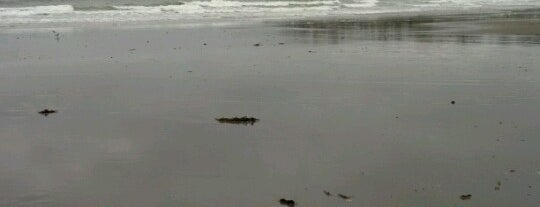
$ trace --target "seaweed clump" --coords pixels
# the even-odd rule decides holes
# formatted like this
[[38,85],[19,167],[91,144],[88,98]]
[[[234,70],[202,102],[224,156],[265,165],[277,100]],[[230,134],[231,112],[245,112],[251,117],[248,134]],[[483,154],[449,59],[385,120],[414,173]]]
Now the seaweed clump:
[[240,117],[226,118],[224,117],[220,118],[216,118],[216,122],[217,121],[220,123],[234,124],[253,125],[257,122],[259,121],[259,119],[252,117],[242,116],[244,117]]
[[279,200],[279,202],[280,204],[288,207],[292,207],[296,206],[296,202],[294,200],[290,200],[282,198],[282,199]]
[[461,195],[460,198],[462,200],[468,200],[472,198],[472,195],[471,194],[467,194],[465,195]]
[[56,110],[44,109],[44,110],[37,112],[40,114],[44,116],[48,116],[50,114],[57,113],[57,112]]

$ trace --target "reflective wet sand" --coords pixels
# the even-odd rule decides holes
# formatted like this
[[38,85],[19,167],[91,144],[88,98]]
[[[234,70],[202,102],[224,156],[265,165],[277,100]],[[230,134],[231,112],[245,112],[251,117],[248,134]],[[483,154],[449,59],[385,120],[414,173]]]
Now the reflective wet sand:
[[[398,20],[379,19],[361,20],[311,20],[217,27],[128,29],[108,28],[54,28],[60,34],[57,41],[53,29],[0,33],[0,206],[98,206],[102,207],[173,206],[279,206],[279,198],[294,199],[301,206],[536,206],[540,200],[540,129],[540,88],[538,15],[516,15],[487,21],[487,15],[473,17],[427,17]],[[261,120],[251,126],[217,123],[216,117],[254,117]],[[325,190],[334,194],[353,196],[350,202],[323,194]],[[45,108],[59,111],[46,117],[37,113]],[[522,29],[501,30],[503,23]],[[459,196],[472,194],[470,200],[462,200]]]

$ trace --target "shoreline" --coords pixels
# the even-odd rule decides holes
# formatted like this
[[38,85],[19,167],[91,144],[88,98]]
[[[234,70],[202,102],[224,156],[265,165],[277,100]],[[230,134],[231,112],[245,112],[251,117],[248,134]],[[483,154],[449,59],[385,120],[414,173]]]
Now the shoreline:
[[349,15],[345,14],[305,17],[300,17],[274,18],[256,17],[249,20],[244,20],[233,18],[200,19],[170,20],[127,21],[111,22],[77,22],[71,23],[67,22],[63,23],[59,22],[55,23],[20,23],[0,26],[4,32],[20,30],[28,31],[34,29],[34,30],[58,28],[89,29],[98,28],[118,28],[120,29],[125,28],[129,29],[138,28],[142,29],[147,28],[179,28],[202,27],[218,27],[240,25],[247,25],[282,22],[297,21],[339,21],[343,20],[366,21],[416,21],[424,19],[429,19],[439,21],[453,21],[476,20],[491,18],[513,18],[517,17],[524,18],[534,17],[538,19],[540,12],[540,7],[536,8],[521,8],[507,9],[493,8],[471,9],[444,10],[397,12],[369,13],[357,15],[353,14]]

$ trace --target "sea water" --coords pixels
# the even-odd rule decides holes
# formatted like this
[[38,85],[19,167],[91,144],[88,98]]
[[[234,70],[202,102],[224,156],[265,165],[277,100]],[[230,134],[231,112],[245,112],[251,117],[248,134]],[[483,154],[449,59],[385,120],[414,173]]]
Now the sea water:
[[0,0],[0,26],[30,23],[67,23],[102,22],[128,22],[162,20],[233,19],[240,19],[244,20],[255,19],[298,18],[349,15],[358,15],[378,13],[427,12],[457,10],[465,10],[533,8],[540,7],[540,0],[188,0],[184,1],[166,0],[122,0],[116,1],[104,0]]

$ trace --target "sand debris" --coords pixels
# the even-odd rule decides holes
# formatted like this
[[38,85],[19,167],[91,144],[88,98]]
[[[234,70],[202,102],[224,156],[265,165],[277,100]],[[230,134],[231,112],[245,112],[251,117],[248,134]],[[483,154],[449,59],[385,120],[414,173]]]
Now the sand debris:
[[331,193],[328,191],[323,191],[323,193],[327,196],[333,196],[332,193]]
[[54,30],[52,32],[54,36],[54,39],[58,42],[60,39],[60,33],[59,33]]
[[461,195],[460,198],[462,200],[468,200],[472,198],[472,195],[470,194],[464,194],[466,195]]
[[[352,201],[352,196],[349,196],[339,193],[337,195],[336,193],[337,197],[349,202],[350,201]],[[331,197],[335,195],[331,193],[331,192],[324,190],[323,192],[326,196]]]
[[220,118],[216,118],[216,122],[217,121],[220,123],[235,124],[254,125],[257,121],[258,123],[259,119],[252,117],[242,116],[244,117],[240,117],[226,118],[224,117]]
[[497,181],[496,186],[495,185],[494,190],[499,191],[501,188],[502,183],[499,181]]
[[337,194],[338,196],[339,197],[344,200],[347,201],[352,201],[352,197],[350,196],[349,196],[342,194]]
[[280,204],[288,207],[292,207],[296,206],[296,202],[294,200],[290,200],[282,198],[282,199],[279,200],[279,202]]
[[44,110],[37,112],[40,114],[44,116],[48,116],[50,114],[57,113],[57,112],[56,110],[44,109]]

